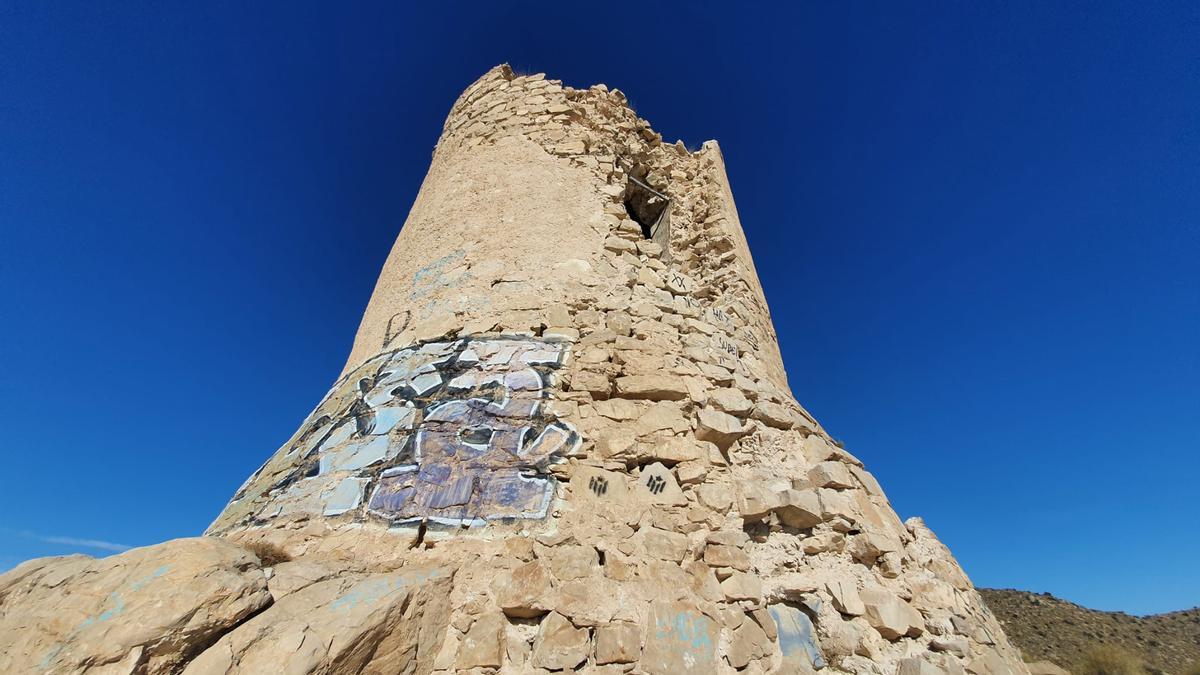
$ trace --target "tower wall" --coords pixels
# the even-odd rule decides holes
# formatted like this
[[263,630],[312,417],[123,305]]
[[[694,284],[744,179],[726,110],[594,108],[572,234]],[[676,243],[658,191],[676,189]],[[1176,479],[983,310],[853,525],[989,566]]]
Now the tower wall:
[[434,570],[450,583],[450,613],[427,664],[430,671],[537,672],[587,666],[593,672],[804,672],[1021,673],[1024,667],[953,557],[918,519],[902,524],[872,474],[828,436],[790,393],[769,311],[735,207],[720,149],[711,141],[694,151],[664,142],[615,89],[572,89],[538,75],[519,77],[503,65],[466,89],[451,111],[424,183],[378,280],[341,377],[300,428],[242,487],[208,532],[234,541],[268,543],[297,556],[352,570]]

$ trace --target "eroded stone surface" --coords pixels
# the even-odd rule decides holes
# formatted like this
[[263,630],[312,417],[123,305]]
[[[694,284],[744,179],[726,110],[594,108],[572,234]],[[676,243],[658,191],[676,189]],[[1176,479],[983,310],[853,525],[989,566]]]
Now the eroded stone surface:
[[0,577],[0,672],[53,672],[74,673],[117,664],[148,673],[172,673],[213,640],[272,602],[265,577],[254,554],[217,538],[180,539],[156,546],[140,548],[101,560],[78,556],[42,559],[26,563]]

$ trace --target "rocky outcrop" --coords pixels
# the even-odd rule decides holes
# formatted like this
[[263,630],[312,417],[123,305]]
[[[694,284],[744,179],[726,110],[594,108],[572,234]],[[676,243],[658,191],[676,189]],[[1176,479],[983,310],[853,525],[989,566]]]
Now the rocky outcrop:
[[266,577],[253,554],[233,544],[212,537],[178,540],[99,560],[78,556],[32,560],[0,577],[0,672],[123,673],[172,673],[241,622],[272,604]]
[[409,569],[381,574],[329,569],[314,562],[296,561],[264,568],[254,553],[223,540],[208,537],[177,540],[100,560],[79,556],[32,560],[0,577],[0,673],[78,673],[116,675],[263,673],[430,673],[449,619],[448,592],[452,575],[440,570]]

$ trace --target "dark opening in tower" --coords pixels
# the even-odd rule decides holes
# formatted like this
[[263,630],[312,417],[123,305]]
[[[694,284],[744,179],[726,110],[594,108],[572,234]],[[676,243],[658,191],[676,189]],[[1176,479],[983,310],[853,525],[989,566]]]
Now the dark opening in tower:
[[662,246],[664,254],[668,254],[670,239],[670,198],[665,194],[656,190],[646,183],[643,176],[638,176],[636,170],[629,173],[624,198],[624,204],[629,217],[640,225],[643,237],[648,240],[652,240]]

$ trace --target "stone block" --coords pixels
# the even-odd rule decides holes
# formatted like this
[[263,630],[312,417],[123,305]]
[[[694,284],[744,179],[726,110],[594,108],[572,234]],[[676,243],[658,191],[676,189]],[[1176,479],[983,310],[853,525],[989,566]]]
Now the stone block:
[[727,601],[749,600],[755,602],[760,602],[762,598],[762,582],[760,578],[748,573],[735,571],[732,575],[721,582],[721,587]]
[[679,675],[685,673],[701,674],[718,672],[717,653],[719,626],[714,620],[703,614],[693,605],[687,603],[659,601],[652,603],[644,635],[644,647],[639,667],[648,675]]
[[857,587],[850,580],[835,580],[826,582],[826,587],[832,598],[835,609],[842,614],[854,616],[861,616],[866,612],[865,607],[859,595]]
[[820,646],[817,641],[815,628],[810,618],[801,610],[791,605],[781,603],[768,605],[768,610],[775,621],[778,637],[778,642],[783,658],[783,667],[780,672],[810,672],[814,669],[824,668],[826,664]]
[[704,562],[713,567],[727,567],[744,572],[750,570],[750,557],[740,548],[730,546],[709,544],[705,549],[704,556]]
[[590,651],[590,634],[586,628],[577,628],[567,619],[556,612],[551,612],[541,621],[534,643],[532,654],[532,662],[534,666],[553,670],[572,669],[587,659]]
[[750,411],[753,406],[752,402],[738,389],[725,387],[712,390],[709,394],[708,403],[718,410],[740,417],[745,417]]
[[897,666],[897,675],[947,675],[946,671],[937,665],[918,657],[908,657],[898,661]]
[[568,580],[592,576],[600,571],[598,553],[594,547],[581,545],[564,545],[551,548],[546,555],[551,573],[557,580]]
[[601,665],[615,663],[634,663],[641,657],[641,631],[636,624],[628,622],[615,622],[596,628],[595,649],[596,663]]
[[728,449],[731,444],[747,432],[740,421],[735,417],[710,407],[704,407],[698,413],[698,422],[695,434],[698,439],[711,442],[718,446],[723,451]]
[[783,430],[787,430],[797,426],[803,426],[804,418],[785,406],[765,400],[756,402],[751,413],[751,417],[771,427]]
[[764,630],[754,620],[744,620],[732,633],[726,655],[730,665],[739,670],[748,666],[751,661],[767,656],[771,652],[772,645]]
[[519,566],[512,570],[499,573],[493,581],[491,587],[497,606],[508,616],[519,618],[529,618],[539,616],[549,611],[552,589],[552,576],[541,561],[533,561]]
[[856,486],[855,480],[846,466],[840,462],[832,461],[827,461],[816,464],[808,472],[808,477],[814,487],[822,488],[845,489],[851,488]]
[[664,375],[630,375],[616,378],[615,387],[616,396],[623,398],[654,400],[682,400],[688,397],[688,390],[681,378]]
[[23,563],[0,577],[0,673],[83,672],[95,664],[113,664],[129,659],[144,673],[180,672],[191,649],[211,642],[272,603],[266,577],[253,553],[219,538],[188,538],[132,550],[102,559],[77,556],[38,559]]
[[647,503],[683,506],[687,504],[687,500],[670,469],[664,465],[657,462],[642,468],[635,484],[634,491],[635,497]]
[[672,561],[678,563],[683,559],[688,550],[688,538],[682,534],[668,531],[653,527],[646,527],[642,533],[643,545],[647,554],[658,559]]
[[507,623],[503,615],[497,612],[490,612],[477,617],[460,641],[456,663],[459,669],[482,668],[497,668],[502,665],[505,652],[505,631]]
[[924,632],[924,622],[919,612],[898,596],[885,589],[876,587],[862,590],[859,594],[865,609],[864,615],[869,624],[887,640],[894,641],[906,636],[915,638]]
[[780,521],[786,526],[803,529],[814,527],[823,521],[821,505],[817,493],[812,490],[796,490],[788,489],[775,494],[774,501],[774,510]]

